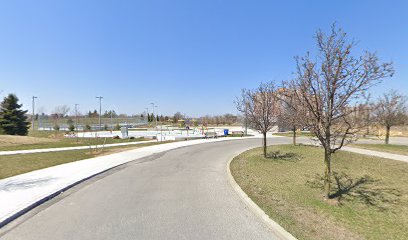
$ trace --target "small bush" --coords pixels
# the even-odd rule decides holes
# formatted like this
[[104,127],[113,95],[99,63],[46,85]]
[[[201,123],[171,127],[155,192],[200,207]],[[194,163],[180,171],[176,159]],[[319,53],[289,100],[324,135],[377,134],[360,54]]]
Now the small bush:
[[104,130],[107,131],[108,129],[108,125],[106,123],[104,126]]
[[57,124],[55,124],[53,128],[55,131],[59,131],[60,130],[60,126]]
[[87,131],[91,130],[91,126],[88,124],[85,125],[85,130],[89,130]]
[[71,132],[75,131],[75,126],[72,124],[70,124],[68,128],[69,131]]
[[116,136],[113,137],[113,139],[120,139],[120,137],[116,135]]
[[120,125],[118,124],[117,123],[114,129],[115,130],[120,130]]

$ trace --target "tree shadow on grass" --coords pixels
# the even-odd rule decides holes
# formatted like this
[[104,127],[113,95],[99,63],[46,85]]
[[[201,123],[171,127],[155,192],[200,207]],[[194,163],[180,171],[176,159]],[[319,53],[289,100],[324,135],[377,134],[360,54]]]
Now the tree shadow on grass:
[[[370,176],[366,175],[358,178],[354,178],[343,172],[339,173],[337,172],[333,172],[331,181],[332,185],[332,193],[330,196],[331,199],[336,199],[340,205],[346,201],[357,201],[371,207],[375,207],[381,210],[386,210],[392,206],[399,203],[401,192],[397,189],[383,186],[383,184],[380,180],[374,179]],[[313,180],[307,181],[307,185],[323,190],[323,177],[317,173]]]
[[266,158],[269,159],[281,160],[288,161],[296,162],[301,160],[301,155],[296,153],[290,152],[286,153],[282,153],[279,151],[274,151],[267,153],[267,154]]

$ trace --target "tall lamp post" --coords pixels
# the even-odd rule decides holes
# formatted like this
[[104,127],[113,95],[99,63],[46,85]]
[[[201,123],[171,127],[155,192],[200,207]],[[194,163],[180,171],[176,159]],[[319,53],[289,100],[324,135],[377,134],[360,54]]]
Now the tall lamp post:
[[75,128],[76,132],[76,140],[78,143],[78,105],[80,104],[75,104],[75,123],[76,121],[75,125],[76,124]]
[[101,104],[103,97],[101,96],[97,96],[99,97],[95,97],[99,99],[99,130],[101,130]]
[[157,120],[154,113],[155,105],[154,103],[150,103],[152,106],[153,116],[155,120],[155,127],[157,127]]
[[39,97],[33,96],[32,97],[32,123],[31,127],[32,125],[32,129],[34,132],[35,117],[35,99]]

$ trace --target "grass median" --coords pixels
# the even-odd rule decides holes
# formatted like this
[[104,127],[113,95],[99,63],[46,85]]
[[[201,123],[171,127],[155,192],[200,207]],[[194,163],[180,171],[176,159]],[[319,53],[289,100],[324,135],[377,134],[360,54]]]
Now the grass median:
[[370,150],[378,151],[396,154],[408,156],[408,146],[404,145],[388,144],[353,144],[352,147],[360,148]]
[[333,156],[332,168],[334,172],[332,195],[336,198],[324,201],[322,195],[323,153],[321,147],[282,145],[268,147],[269,157],[264,159],[261,148],[250,150],[239,155],[231,162],[231,171],[236,181],[252,200],[256,203],[274,220],[299,239],[408,239],[408,167],[407,163],[340,151]]
[[25,154],[12,155],[4,156],[0,156],[0,179],[1,179],[36,170],[58,165],[62,164],[95,157],[119,152],[143,147],[160,144],[166,143],[168,142],[156,142],[152,143],[147,143],[134,146],[128,146],[112,147],[103,149],[95,150],[75,150],[56,152]]

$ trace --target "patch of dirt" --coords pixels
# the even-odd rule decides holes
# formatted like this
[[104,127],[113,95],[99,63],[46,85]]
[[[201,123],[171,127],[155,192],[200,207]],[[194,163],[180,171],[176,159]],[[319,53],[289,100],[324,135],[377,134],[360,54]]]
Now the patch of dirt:
[[25,136],[5,135],[0,135],[0,146],[5,147],[9,146],[13,146],[26,144],[30,144],[47,143],[60,141],[58,139],[42,138]]

